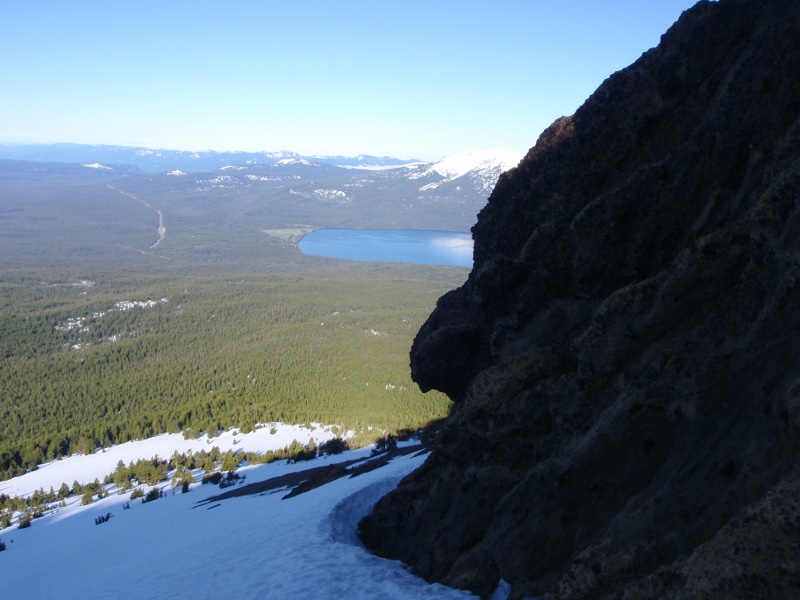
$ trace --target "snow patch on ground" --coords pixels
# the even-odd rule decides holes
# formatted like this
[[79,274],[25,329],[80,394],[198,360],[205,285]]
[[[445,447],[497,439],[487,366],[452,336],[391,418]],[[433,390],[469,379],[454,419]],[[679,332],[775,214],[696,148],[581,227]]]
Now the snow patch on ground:
[[338,204],[351,203],[344,191],[333,189],[323,189],[321,188],[313,190],[313,194],[318,200],[329,201]]
[[289,165],[310,165],[314,164],[305,159],[295,158],[285,158],[273,163],[276,165],[284,166]]

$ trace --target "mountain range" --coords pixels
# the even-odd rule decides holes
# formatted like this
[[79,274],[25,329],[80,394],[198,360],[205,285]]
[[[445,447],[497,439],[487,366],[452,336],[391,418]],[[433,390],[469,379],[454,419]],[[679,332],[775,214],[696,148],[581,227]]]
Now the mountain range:
[[116,164],[133,166],[148,174],[176,170],[193,173],[213,171],[233,166],[260,167],[274,165],[327,165],[349,169],[382,170],[405,167],[411,179],[440,176],[444,181],[428,183],[432,189],[444,182],[468,176],[490,191],[500,173],[517,165],[523,156],[519,153],[501,149],[469,151],[447,156],[433,162],[416,159],[403,159],[387,156],[378,157],[364,154],[353,157],[338,155],[302,155],[292,151],[260,152],[220,152],[208,150],[198,152],[111,145],[96,145],[61,143],[48,145],[0,145],[0,160],[22,160],[38,162],[81,163],[88,167],[114,169]]
[[517,165],[523,156],[519,153],[503,150],[468,151],[448,156],[434,162],[406,161],[391,157],[304,156],[291,152],[192,152],[111,146],[58,144],[46,146],[0,146],[0,172],[26,173],[39,178],[66,175],[94,178],[104,181],[111,178],[124,178],[123,189],[144,198],[186,202],[188,211],[203,210],[196,201],[199,197],[216,199],[215,205],[225,204],[227,211],[241,209],[269,220],[271,228],[304,223],[316,227],[360,227],[436,229],[467,231],[473,224],[501,173]]
[[420,161],[414,160],[407,161],[395,158],[360,155],[356,157],[334,156],[319,156],[307,157],[291,151],[263,152],[248,152],[186,151],[112,145],[96,145],[60,143],[48,145],[12,145],[0,146],[0,159],[27,160],[42,162],[69,162],[124,164],[133,165],[145,172],[154,172],[176,169],[194,172],[211,171],[226,165],[268,165],[287,159],[309,159],[316,162],[347,167],[384,168]]

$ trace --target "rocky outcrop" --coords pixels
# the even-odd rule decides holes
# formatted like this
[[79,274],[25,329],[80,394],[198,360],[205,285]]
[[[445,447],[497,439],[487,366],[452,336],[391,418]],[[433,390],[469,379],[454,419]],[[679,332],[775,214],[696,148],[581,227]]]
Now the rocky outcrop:
[[411,354],[412,373],[421,388],[445,391],[456,403],[431,456],[359,525],[363,541],[381,555],[405,561],[420,576],[488,596],[501,578],[512,584],[512,597],[571,598],[782,598],[800,594],[800,75],[800,5],[794,0],[724,0],[696,4],[635,64],[611,76],[572,117],[560,119],[545,131],[519,166],[501,177],[474,228],[475,266],[466,284],[443,297],[417,336]]

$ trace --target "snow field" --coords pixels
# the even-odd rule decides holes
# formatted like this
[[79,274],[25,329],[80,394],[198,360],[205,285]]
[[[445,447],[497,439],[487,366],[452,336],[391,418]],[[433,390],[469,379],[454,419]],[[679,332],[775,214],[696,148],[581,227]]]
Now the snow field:
[[[425,460],[425,456],[410,455],[396,458],[386,466],[353,478],[345,477],[285,501],[283,490],[200,504],[204,499],[222,492],[217,486],[197,484],[186,495],[162,482],[166,497],[144,504],[129,500],[130,493],[109,496],[88,506],[80,506],[80,498],[69,498],[68,506],[34,521],[31,527],[20,531],[14,525],[0,533],[8,549],[0,554],[0,596],[73,599],[88,597],[139,598],[155,595],[160,597],[301,599],[332,598],[376,598],[401,600],[423,598],[473,598],[472,594],[427,582],[411,574],[403,564],[374,556],[361,545],[356,534],[356,523],[371,510],[374,503]],[[283,461],[242,468],[248,484],[299,470],[370,455],[367,448],[293,465]],[[61,482],[66,459],[49,465]],[[95,526],[97,516],[113,513],[109,521]],[[136,458],[129,454],[123,459],[126,463]],[[130,502],[130,510],[123,509],[124,502]],[[71,457],[77,461],[92,457]]]

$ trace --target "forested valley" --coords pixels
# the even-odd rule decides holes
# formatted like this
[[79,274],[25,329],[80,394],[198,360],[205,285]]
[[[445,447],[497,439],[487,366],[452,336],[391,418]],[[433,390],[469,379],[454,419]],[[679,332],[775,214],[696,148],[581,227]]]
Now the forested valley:
[[[239,212],[231,199],[158,196],[135,195],[124,191],[125,179],[55,167],[49,172],[22,172],[9,167],[0,171],[0,478],[6,479],[50,460],[164,432],[182,432],[188,437],[234,427],[247,431],[264,422],[329,423],[354,431],[395,432],[417,428],[448,414],[449,399],[433,392],[423,395],[409,378],[408,353],[413,337],[442,294],[464,282],[467,269],[387,263],[360,263],[303,256],[289,237],[264,232],[300,226],[273,213],[254,219],[252,210]],[[155,247],[157,211],[163,216],[167,236]],[[307,209],[303,228],[325,226]],[[364,218],[375,224],[376,214]]]

